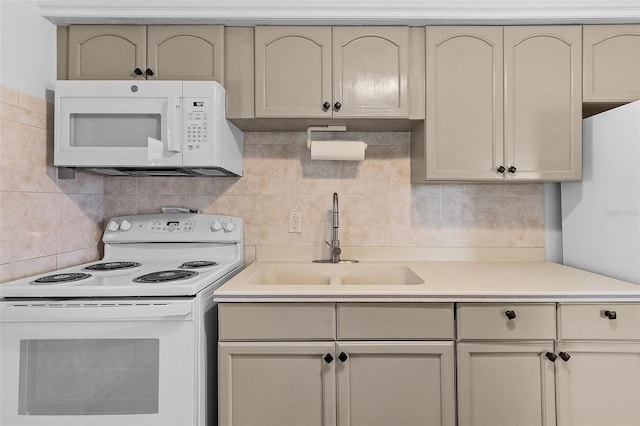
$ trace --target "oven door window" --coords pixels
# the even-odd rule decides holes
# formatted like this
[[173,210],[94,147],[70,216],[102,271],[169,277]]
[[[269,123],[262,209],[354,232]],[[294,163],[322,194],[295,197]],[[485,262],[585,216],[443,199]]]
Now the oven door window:
[[18,410],[20,415],[112,415],[149,414],[158,413],[159,399],[159,339],[129,338],[125,339],[53,339],[20,340],[19,405]]

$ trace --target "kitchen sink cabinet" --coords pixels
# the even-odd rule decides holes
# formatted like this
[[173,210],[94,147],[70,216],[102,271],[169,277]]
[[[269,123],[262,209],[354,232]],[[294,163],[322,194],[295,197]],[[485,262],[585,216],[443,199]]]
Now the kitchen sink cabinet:
[[[70,25],[67,30],[67,52],[59,56],[59,61],[67,61],[67,66],[59,64],[59,70],[66,69],[67,75],[58,75],[59,79],[119,80],[124,79],[197,80],[210,80],[223,81],[224,27],[219,25]],[[64,34],[65,28],[58,31]]]
[[[406,425],[455,425],[455,362],[453,336],[453,304],[408,303],[406,312],[401,312],[401,303],[340,303],[336,304],[320,303],[220,303],[219,308],[219,423],[226,425],[338,425],[363,426],[399,424]],[[420,328],[416,324],[409,333],[398,334],[395,340],[388,334],[394,330],[401,332],[404,324],[414,321],[422,322],[437,317],[441,324],[427,328],[438,335],[433,338],[421,331],[417,340],[399,340],[411,337]],[[382,334],[376,332],[377,327],[364,326],[365,337],[377,340],[344,340],[334,334],[337,327],[347,335],[356,330],[360,321],[388,322]],[[256,327],[237,326],[240,318]],[[326,319],[329,306],[333,311],[334,320]],[[309,308],[309,316],[301,314]],[[308,332],[310,337],[299,341]],[[342,316],[336,314],[342,309]]]
[[584,25],[583,30],[583,62],[584,72],[583,91],[584,102],[604,102],[611,103],[628,102],[640,99],[640,25]]
[[255,117],[260,118],[409,118],[409,27],[381,26],[377,27],[277,26],[257,26],[255,32]]
[[580,26],[448,27],[427,27],[426,56],[427,60],[426,123],[417,125],[412,135],[412,182],[439,181],[552,181],[577,180],[581,178],[581,113],[582,47]]

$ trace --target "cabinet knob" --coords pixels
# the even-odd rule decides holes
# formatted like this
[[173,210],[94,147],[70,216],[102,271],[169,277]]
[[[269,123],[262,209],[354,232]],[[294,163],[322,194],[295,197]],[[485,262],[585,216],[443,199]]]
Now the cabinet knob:
[[329,364],[334,360],[333,356],[329,353],[327,353],[323,358],[324,361],[328,364]]
[[547,352],[545,355],[550,361],[555,362],[558,356],[555,354],[551,352]]
[[140,68],[136,67],[133,72],[135,72],[133,73],[139,76],[143,75],[143,71]]
[[329,109],[331,106],[331,104],[329,102],[325,101],[322,105],[322,106],[325,111]]
[[338,357],[339,360],[344,363],[348,358],[348,356],[345,352],[341,352]]
[[516,314],[515,312],[511,310],[506,310],[505,313],[506,317],[510,320],[512,320],[516,318]]
[[501,165],[496,169],[498,173],[504,173],[506,169],[505,168],[505,167]]
[[563,361],[567,362],[570,359],[571,355],[565,352],[559,352],[558,355]]
[[337,111],[339,111],[341,107],[342,106],[340,102],[336,102],[334,105],[334,109]]
[[616,311],[610,311],[608,310],[604,312],[604,314],[609,320],[613,320],[617,319],[617,315]]
[[149,68],[148,67],[145,71],[145,75],[148,77],[150,77],[154,75],[154,72]]
[[516,172],[516,167],[512,166],[510,166],[507,170],[508,172],[513,174],[514,173]]

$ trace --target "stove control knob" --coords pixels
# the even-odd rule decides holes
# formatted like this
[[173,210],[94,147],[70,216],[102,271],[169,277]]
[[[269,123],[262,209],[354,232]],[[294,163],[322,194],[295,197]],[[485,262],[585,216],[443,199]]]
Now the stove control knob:
[[131,222],[127,220],[123,220],[120,225],[120,229],[123,231],[127,231],[132,228],[132,224]]
[[222,229],[222,225],[220,221],[216,220],[210,227],[211,231],[216,232],[220,231]]
[[234,226],[233,222],[230,221],[226,223],[223,228],[225,232],[229,232],[233,231],[235,226]]
[[115,221],[111,221],[108,226],[107,228],[109,231],[114,232],[121,228],[119,223]]

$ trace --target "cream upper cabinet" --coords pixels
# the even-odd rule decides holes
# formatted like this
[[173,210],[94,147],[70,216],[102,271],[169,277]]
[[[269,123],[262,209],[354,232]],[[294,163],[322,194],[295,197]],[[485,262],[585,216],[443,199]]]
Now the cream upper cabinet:
[[208,80],[223,81],[224,35],[224,27],[220,25],[162,25],[162,26],[147,26],[147,65],[154,73],[152,79],[169,80]]
[[584,102],[626,102],[640,99],[640,25],[585,25],[583,29]]
[[496,168],[503,163],[503,68],[502,27],[442,27],[427,27],[426,162],[426,178],[436,180],[502,180],[504,176],[496,172]]
[[255,65],[256,117],[311,118],[396,117],[409,118],[408,82],[409,70],[409,27],[277,27],[264,26],[255,28]]
[[409,117],[408,83],[409,63],[409,27],[333,27],[333,102],[334,117]]
[[79,79],[144,79],[143,73],[146,68],[146,27],[131,25],[70,25],[68,39],[68,78],[72,80]]
[[427,51],[426,124],[417,124],[412,132],[411,163],[412,182],[437,181],[552,181],[577,180],[581,178],[581,145],[582,93],[581,26],[471,27],[427,27]]
[[255,117],[297,117],[302,118],[331,117],[332,99],[331,27],[320,27],[257,26],[255,32]]
[[548,180],[552,181],[577,180],[581,179],[582,145],[582,67],[581,26],[521,26],[523,27],[504,27],[505,63],[505,162],[507,180]]
[[197,25],[161,25],[157,26],[127,25],[70,25],[68,33],[68,55],[58,55],[62,60],[68,56],[68,79],[146,79],[181,80],[210,80],[223,81],[224,33],[222,26]]

